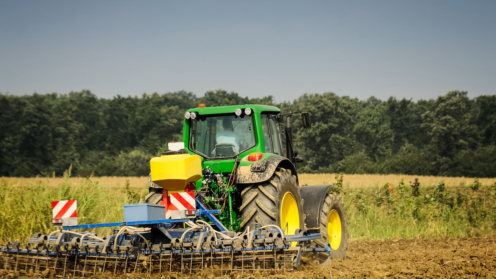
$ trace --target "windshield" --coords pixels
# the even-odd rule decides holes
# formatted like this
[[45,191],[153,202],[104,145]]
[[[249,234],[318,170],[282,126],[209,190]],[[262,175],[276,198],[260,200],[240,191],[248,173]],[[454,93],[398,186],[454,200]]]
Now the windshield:
[[201,116],[194,120],[191,120],[190,137],[190,149],[195,152],[208,158],[220,158],[233,157],[255,145],[252,116],[244,116],[240,117],[233,114],[227,115]]

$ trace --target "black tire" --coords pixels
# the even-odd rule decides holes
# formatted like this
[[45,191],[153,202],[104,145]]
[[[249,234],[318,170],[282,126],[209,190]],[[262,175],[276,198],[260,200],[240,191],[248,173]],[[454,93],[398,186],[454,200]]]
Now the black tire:
[[347,214],[344,208],[344,205],[339,196],[333,194],[327,193],[324,202],[320,216],[320,232],[322,235],[321,239],[315,241],[318,246],[324,247],[325,245],[330,243],[331,236],[328,235],[328,231],[327,224],[330,212],[334,209],[337,213],[341,221],[341,241],[338,249],[332,249],[331,258],[336,259],[345,259],[348,246],[348,242],[349,236],[348,229]]
[[280,211],[283,197],[288,192],[292,194],[296,201],[299,215],[299,228],[304,229],[304,221],[302,203],[300,192],[300,188],[296,181],[296,177],[292,175],[290,170],[281,168],[280,167],[268,181],[256,184],[249,185],[241,191],[242,203],[240,208],[241,214],[241,228],[243,232],[249,226],[252,231],[256,221],[263,226],[271,224],[284,228],[285,225],[281,226]]
[[155,183],[151,181],[151,173],[148,177],[149,192],[147,196],[145,198],[145,203],[152,204],[160,204],[163,198],[163,188]]

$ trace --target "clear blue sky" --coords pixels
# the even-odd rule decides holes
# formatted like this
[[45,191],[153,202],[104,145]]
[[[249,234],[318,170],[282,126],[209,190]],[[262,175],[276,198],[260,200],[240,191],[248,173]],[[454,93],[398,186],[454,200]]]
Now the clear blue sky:
[[496,94],[496,1],[132,1],[0,1],[0,92],[15,95],[56,92],[63,93],[88,89],[100,97],[110,98],[118,94],[125,96],[186,90],[201,96],[208,90],[223,89],[237,92],[243,96],[257,97],[273,95],[277,102],[292,100],[305,93],[321,93],[331,91],[338,94],[366,99],[372,95],[384,100],[392,96],[416,100],[434,98],[451,90],[467,90],[470,97]]

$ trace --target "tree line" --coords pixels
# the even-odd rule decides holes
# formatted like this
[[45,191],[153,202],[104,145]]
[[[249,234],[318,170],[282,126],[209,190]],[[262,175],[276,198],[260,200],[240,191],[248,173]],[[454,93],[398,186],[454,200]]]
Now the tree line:
[[183,91],[161,94],[144,94],[140,97],[127,97],[117,96],[111,99],[99,98],[87,90],[65,94],[37,94],[22,96],[14,96],[0,93],[0,176],[60,176],[71,164],[74,176],[143,176],[149,173],[149,159],[160,154],[167,148],[167,142],[182,141],[182,124],[185,111],[202,103],[211,106],[261,104],[277,106],[283,111],[307,111],[311,113],[312,129],[303,129],[299,117],[293,117],[293,129],[295,148],[306,161],[297,165],[299,172],[320,173],[329,172],[386,174],[390,173],[428,175],[485,177],[496,177],[496,95],[482,96],[470,99],[464,91],[452,91],[435,99],[414,101],[392,97],[385,101],[372,97],[366,100],[337,95],[331,92],[320,94],[304,94],[292,102],[275,103],[273,96],[261,98],[240,97],[237,93],[223,90],[209,91],[200,97],[192,93]]

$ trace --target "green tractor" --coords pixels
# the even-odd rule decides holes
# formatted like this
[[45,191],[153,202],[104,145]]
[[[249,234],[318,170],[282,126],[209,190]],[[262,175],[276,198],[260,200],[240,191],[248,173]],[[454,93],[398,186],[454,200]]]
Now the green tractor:
[[[311,232],[321,233],[322,238],[313,243],[318,247],[323,247],[328,243],[332,250],[331,257],[343,259],[346,255],[349,235],[347,228],[348,224],[345,209],[340,197],[328,192],[332,185],[323,185],[300,187],[296,164],[303,161],[293,147],[291,125],[291,117],[300,113],[304,129],[311,127],[309,113],[299,112],[282,113],[277,107],[261,105],[244,105],[217,107],[201,106],[189,110],[185,113],[183,135],[184,149],[166,151],[163,155],[185,154],[201,156],[202,178],[196,182],[195,193],[200,196],[204,205],[209,209],[222,211],[216,216],[229,231],[240,232],[245,231],[248,227],[255,228],[255,223],[265,225],[275,225],[283,229],[286,235],[294,234],[299,229],[305,229]],[[149,181],[149,192],[145,201],[150,204],[159,204],[163,199],[164,192],[162,187],[153,182],[150,174]],[[285,148],[281,137],[285,133]],[[284,127],[282,133],[280,125]]]

